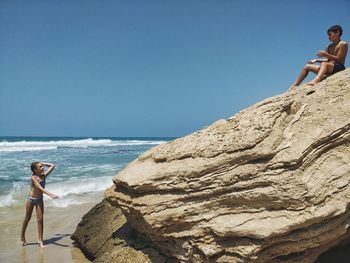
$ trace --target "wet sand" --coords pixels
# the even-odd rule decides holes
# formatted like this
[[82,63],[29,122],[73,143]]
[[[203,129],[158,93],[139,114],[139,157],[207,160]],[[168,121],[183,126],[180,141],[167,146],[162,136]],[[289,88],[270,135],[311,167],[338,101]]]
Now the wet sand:
[[20,240],[20,233],[22,225],[22,221],[24,216],[24,206],[1,211],[0,226],[0,262],[13,263],[21,262],[26,263],[37,262],[42,263],[46,262],[55,263],[69,263],[74,262],[85,263],[89,262],[78,248],[74,247],[70,237],[75,230],[77,225],[81,220],[82,216],[101,200],[97,200],[96,203],[89,203],[78,205],[72,205],[66,208],[45,207],[44,220],[44,239],[45,249],[39,248],[37,241],[38,236],[37,227],[36,214],[34,210],[26,232],[27,246],[22,247]]

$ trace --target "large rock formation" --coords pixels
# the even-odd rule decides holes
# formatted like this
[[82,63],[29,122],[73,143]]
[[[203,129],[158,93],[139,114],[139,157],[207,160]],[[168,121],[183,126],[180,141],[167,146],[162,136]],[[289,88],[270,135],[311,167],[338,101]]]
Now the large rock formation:
[[133,230],[146,237],[159,252],[182,262],[313,262],[326,250],[350,239],[350,208],[350,70],[345,70],[312,87],[305,86],[265,100],[244,110],[227,120],[221,120],[198,132],[151,149],[129,164],[126,168],[113,178],[114,186],[106,191],[106,197],[112,205],[119,206]]

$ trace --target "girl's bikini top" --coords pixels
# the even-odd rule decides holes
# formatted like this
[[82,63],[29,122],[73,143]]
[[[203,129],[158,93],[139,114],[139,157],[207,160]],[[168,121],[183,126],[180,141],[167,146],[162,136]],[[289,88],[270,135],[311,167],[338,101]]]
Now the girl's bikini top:
[[[46,180],[46,178],[42,179],[44,180],[38,181],[42,188],[45,188]],[[31,184],[33,188],[33,183],[31,180]]]
[[43,187],[41,188],[45,188],[46,180],[46,178],[42,179],[44,180],[39,181],[39,184]]

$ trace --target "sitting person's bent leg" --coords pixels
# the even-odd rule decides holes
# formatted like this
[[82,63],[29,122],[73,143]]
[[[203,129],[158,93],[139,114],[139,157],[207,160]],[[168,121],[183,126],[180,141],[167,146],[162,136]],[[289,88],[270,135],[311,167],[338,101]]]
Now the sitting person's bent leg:
[[331,74],[333,72],[334,64],[330,62],[322,62],[318,72],[315,78],[311,81],[306,84],[312,86],[322,81],[322,77],[327,74]]
[[312,64],[307,63],[304,67],[296,81],[294,82],[290,88],[290,89],[300,85],[300,84],[307,76],[310,71],[316,74],[318,73],[320,66]]

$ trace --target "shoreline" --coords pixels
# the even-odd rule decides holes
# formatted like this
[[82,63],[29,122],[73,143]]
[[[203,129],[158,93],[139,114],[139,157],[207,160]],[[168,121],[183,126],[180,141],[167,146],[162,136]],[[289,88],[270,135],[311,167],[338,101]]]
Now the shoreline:
[[24,263],[37,262],[43,263],[48,262],[59,263],[63,262],[68,263],[91,263],[83,254],[80,249],[74,246],[70,237],[73,233],[84,215],[95,205],[100,202],[98,194],[97,201],[76,205],[72,205],[65,208],[45,207],[44,222],[44,249],[40,249],[37,243],[37,239],[38,235],[37,230],[36,214],[34,210],[27,229],[26,234],[27,245],[23,247],[20,240],[20,233],[22,225],[22,221],[24,216],[24,204],[21,213],[18,209],[9,213],[6,221],[0,220],[0,240],[1,244],[0,255],[0,261],[9,263],[26,262]]

